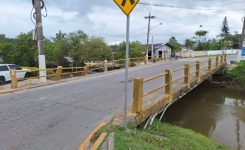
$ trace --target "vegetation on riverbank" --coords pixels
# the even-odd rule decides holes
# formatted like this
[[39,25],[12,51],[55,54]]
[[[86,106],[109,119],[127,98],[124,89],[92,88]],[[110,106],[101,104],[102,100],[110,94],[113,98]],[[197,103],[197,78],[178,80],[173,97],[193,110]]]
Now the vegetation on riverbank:
[[240,90],[241,90],[245,88],[245,63],[244,61],[236,64],[237,66],[231,70],[229,72],[228,70],[227,77],[229,77],[233,82],[233,84],[232,84],[235,89]]
[[223,146],[216,143],[204,136],[193,131],[174,126],[168,124],[162,123],[159,121],[155,121],[151,127],[150,129],[143,130],[139,129],[135,129],[131,128],[126,132],[120,129],[116,129],[115,134],[115,149],[118,150],[123,150],[127,149],[136,150],[144,150],[142,149],[151,150],[161,150],[159,149],[166,150],[198,150],[223,150],[227,149]]

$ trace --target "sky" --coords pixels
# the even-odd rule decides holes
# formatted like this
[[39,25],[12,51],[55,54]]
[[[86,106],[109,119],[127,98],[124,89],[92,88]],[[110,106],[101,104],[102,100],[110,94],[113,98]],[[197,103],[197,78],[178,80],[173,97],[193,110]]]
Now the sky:
[[[242,27],[242,19],[245,15],[245,0],[170,0],[140,0],[141,3],[148,3],[160,5],[162,6],[150,6],[138,4],[130,16],[130,41],[139,41],[146,44],[147,26],[147,20],[143,18],[149,15],[149,11],[156,18],[151,21],[151,37],[153,37],[155,43],[166,43],[171,36],[175,36],[178,41],[182,43],[187,38],[193,38],[195,31],[199,30],[201,24],[203,30],[209,31],[208,38],[215,38],[219,34],[223,19],[227,16],[231,34],[232,33],[236,32],[241,33]],[[44,35],[49,38],[54,37],[56,33],[60,30],[67,33],[81,30],[91,36],[103,37],[108,44],[116,44],[125,41],[126,27],[126,17],[118,7],[112,0],[44,0],[49,15],[43,20]],[[35,28],[31,20],[30,13],[32,9],[32,5],[31,0],[0,0],[0,34],[5,34],[6,37],[13,38],[22,32],[28,32]],[[45,14],[44,9],[42,14]]]

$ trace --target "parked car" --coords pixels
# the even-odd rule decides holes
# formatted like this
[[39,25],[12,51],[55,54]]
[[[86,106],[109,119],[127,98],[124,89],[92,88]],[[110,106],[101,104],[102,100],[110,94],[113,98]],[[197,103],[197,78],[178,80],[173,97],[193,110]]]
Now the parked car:
[[25,78],[27,78],[30,74],[30,70],[26,69],[22,69],[22,68],[14,64],[0,64],[0,85],[2,85],[9,81],[11,81],[10,71],[13,69],[18,70],[22,70],[21,72],[17,72],[16,76],[17,76],[18,79]]

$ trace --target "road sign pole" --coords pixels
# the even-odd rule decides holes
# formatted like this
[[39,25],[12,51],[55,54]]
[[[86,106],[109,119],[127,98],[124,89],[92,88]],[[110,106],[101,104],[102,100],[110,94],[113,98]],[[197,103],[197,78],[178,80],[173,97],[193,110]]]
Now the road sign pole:
[[130,22],[130,15],[128,15],[127,18],[126,36],[126,46],[125,61],[125,94],[124,109],[124,126],[126,130],[127,126],[127,122],[128,118],[127,114],[128,116],[127,112],[128,98],[128,66],[129,50],[129,38]]

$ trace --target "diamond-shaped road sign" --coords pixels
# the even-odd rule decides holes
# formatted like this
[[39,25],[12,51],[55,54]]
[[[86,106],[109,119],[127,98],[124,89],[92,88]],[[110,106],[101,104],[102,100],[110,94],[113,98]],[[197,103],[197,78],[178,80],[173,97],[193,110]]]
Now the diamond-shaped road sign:
[[127,16],[130,15],[130,14],[137,4],[138,4],[139,0],[114,0],[114,1]]

